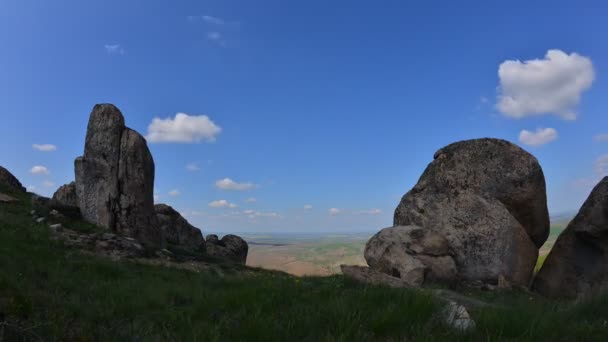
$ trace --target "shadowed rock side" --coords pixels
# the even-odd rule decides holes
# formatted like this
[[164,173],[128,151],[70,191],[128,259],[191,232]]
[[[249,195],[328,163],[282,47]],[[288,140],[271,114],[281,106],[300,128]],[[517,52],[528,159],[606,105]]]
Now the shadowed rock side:
[[15,176],[6,169],[4,167],[0,166],[0,186],[7,188],[9,190],[17,192],[25,192],[26,190]]
[[76,189],[75,182],[70,183],[62,186],[53,194],[52,200],[62,205],[70,207],[78,207],[78,198],[76,193]]
[[164,246],[164,239],[156,221],[153,202],[154,163],[144,138],[136,132],[125,127],[123,114],[112,104],[101,104],[94,107],[88,123],[84,155],[76,159],[75,164],[76,182],[75,180],[76,195],[82,215],[86,220],[118,233],[135,238],[149,247],[158,248]]
[[441,235],[430,230],[414,226],[399,226],[383,229],[369,240],[365,248],[364,256],[369,266],[373,269],[398,278],[413,286],[421,286],[426,275],[427,279],[450,281],[456,277],[456,266],[453,258],[453,254],[447,240]]
[[533,290],[548,297],[576,298],[594,294],[599,291],[608,289],[608,177],[604,177],[595,187],[575,217],[560,235],[536,277],[533,284]]
[[155,204],[155,210],[158,222],[168,244],[172,244],[191,251],[201,252],[205,251],[205,242],[201,230],[189,224],[187,220],[182,217],[178,212],[171,207],[165,204]]
[[213,257],[224,259],[229,259],[237,263],[246,264],[246,262],[248,251],[248,243],[240,237],[235,235],[225,235],[220,241],[217,236],[212,234],[207,236],[206,247],[207,254]]
[[[499,278],[514,286],[529,286],[540,246],[546,241],[549,231],[549,222],[544,175],[535,157],[513,144],[500,139],[478,139],[454,143],[437,151],[416,185],[403,197],[395,212],[394,226],[416,226],[418,229],[388,228],[384,230],[401,230],[398,234],[377,234],[367,243],[365,255],[369,266],[391,275],[387,267],[406,270],[420,268],[417,274],[423,274],[423,279],[417,278],[416,283],[433,280],[448,282],[498,284]],[[446,240],[450,250],[440,260],[423,244],[423,248],[415,251],[407,248],[420,228],[434,232]],[[444,272],[438,277],[429,262],[451,259],[455,262],[456,272]],[[443,268],[447,262],[441,262]]]

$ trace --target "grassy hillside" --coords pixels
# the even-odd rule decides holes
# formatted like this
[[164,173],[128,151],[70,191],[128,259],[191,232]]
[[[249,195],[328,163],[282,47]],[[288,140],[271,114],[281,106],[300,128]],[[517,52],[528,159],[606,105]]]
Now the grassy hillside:
[[460,334],[443,325],[437,317],[441,307],[426,291],[362,286],[339,276],[298,278],[282,273],[229,265],[220,265],[201,272],[158,266],[146,265],[133,261],[114,262],[107,259],[81,254],[50,240],[46,226],[32,223],[28,198],[23,194],[21,204],[0,204],[0,340],[145,341],[177,340],[192,341],[238,341],[242,340],[271,341],[300,340],[304,341],[407,340],[431,341],[440,340],[604,340],[608,330],[608,296],[575,305],[550,302],[523,292],[487,292],[467,293],[494,304],[490,307],[471,311],[478,326],[472,333]]

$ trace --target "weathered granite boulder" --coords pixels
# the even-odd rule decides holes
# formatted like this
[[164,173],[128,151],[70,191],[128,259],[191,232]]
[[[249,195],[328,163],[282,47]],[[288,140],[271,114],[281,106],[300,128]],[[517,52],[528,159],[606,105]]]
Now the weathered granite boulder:
[[397,208],[394,217],[395,225],[403,225],[422,219],[416,201],[420,198],[436,195],[446,195],[450,197],[461,191],[468,190],[485,198],[495,199],[502,203],[513,217],[521,224],[537,247],[541,247],[549,235],[549,218],[547,205],[545,179],[542,169],[536,158],[519,147],[505,140],[485,138],[453,143],[437,151],[434,156],[434,161],[430,163],[413,189],[406,194]]
[[205,252],[205,242],[201,230],[193,226],[176,211],[171,207],[165,204],[158,204],[154,207],[159,225],[168,244],[176,245],[187,250],[195,252]]
[[72,207],[78,207],[78,200],[76,192],[76,186],[74,181],[70,183],[59,187],[57,191],[53,195],[52,200],[57,203],[65,206]]
[[533,290],[547,297],[562,298],[576,298],[589,296],[608,289],[608,177],[604,177],[595,187],[575,217],[560,235],[533,282]]
[[[479,282],[497,285],[500,278],[513,286],[529,286],[540,246],[545,242],[549,232],[549,223],[544,176],[540,166],[534,157],[514,144],[499,139],[478,139],[454,143],[437,151],[432,162],[428,166],[413,189],[406,193],[395,211],[394,226],[416,226],[436,233],[445,238],[450,252],[444,257],[450,256],[455,264],[456,272],[445,272],[443,277],[437,277],[435,271],[425,271],[431,267],[423,262],[429,252],[424,248],[415,252],[399,246],[411,242],[410,231],[390,235],[389,242],[376,243],[380,236],[375,236],[367,243],[366,258],[371,267],[390,274],[387,265],[391,265],[401,273],[423,274],[424,280],[456,281],[463,284]],[[390,252],[385,251],[387,243],[391,245]],[[373,258],[372,255],[382,255],[380,259]],[[414,278],[420,284],[420,275]],[[375,260],[385,260],[378,265]]]
[[88,221],[109,229],[110,230],[136,239],[151,248],[160,248],[164,246],[164,238],[156,220],[153,201],[154,163],[144,138],[136,132],[126,127],[122,113],[112,104],[99,104],[94,107],[88,123],[84,155],[75,160],[75,171],[76,177],[75,186],[78,205],[84,218]]
[[214,240],[211,234],[211,239],[208,237],[206,245],[206,250],[207,254],[213,257],[221,259],[227,259],[244,265],[246,262],[248,251],[248,243],[239,236],[229,234],[224,236],[221,240],[217,240],[217,235]]
[[413,226],[399,226],[383,229],[368,241],[365,248],[364,256],[369,266],[373,269],[400,279],[408,283],[412,286],[421,286],[425,279],[429,280],[450,281],[456,278],[456,266],[451,248],[447,239],[442,235],[431,230]]
[[18,192],[24,192],[27,190],[22,185],[18,179],[6,169],[0,165],[0,187],[6,188],[8,190]]

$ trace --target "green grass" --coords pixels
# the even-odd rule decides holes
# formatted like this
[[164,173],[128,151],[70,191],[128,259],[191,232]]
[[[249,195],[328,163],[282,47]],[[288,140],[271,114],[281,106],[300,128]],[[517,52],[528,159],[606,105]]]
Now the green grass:
[[473,333],[461,334],[446,327],[437,318],[441,305],[425,291],[362,286],[340,276],[296,278],[285,274],[224,264],[201,273],[178,269],[147,265],[128,261],[114,262],[104,258],[84,255],[51,241],[46,226],[32,223],[27,195],[21,195],[22,204],[0,205],[0,340],[141,341],[244,341],[368,341],[519,340],[604,340],[608,330],[608,296],[598,297],[594,301],[575,305],[548,301],[524,292],[469,292],[469,294],[500,306],[471,311],[478,327]]

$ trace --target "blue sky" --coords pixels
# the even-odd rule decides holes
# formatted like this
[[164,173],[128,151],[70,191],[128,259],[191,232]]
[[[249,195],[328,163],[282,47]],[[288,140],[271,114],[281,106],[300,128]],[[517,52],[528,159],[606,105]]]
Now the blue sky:
[[[601,1],[513,1],[501,3],[484,1],[84,1],[3,0],[0,4],[0,138],[0,162],[36,192],[50,196],[59,185],[73,180],[73,159],[82,154],[88,114],[95,103],[114,102],[126,117],[127,125],[152,138],[148,141],[156,163],[156,190],[158,201],[172,205],[203,231],[317,232],[374,231],[391,224],[393,211],[402,195],[413,186],[437,149],[456,140],[494,136],[518,143],[538,158],[546,175],[550,211],[577,210],[595,182],[608,171],[608,134],[606,115],[608,86],[607,4]],[[186,124],[196,123],[196,129],[184,130],[175,117],[180,112]]]

